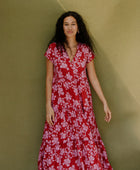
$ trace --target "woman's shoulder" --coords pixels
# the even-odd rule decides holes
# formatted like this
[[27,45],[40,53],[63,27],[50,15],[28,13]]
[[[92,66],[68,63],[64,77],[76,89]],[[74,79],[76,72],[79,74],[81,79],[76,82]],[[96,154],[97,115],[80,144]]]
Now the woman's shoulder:
[[55,46],[56,48],[56,42],[53,42],[49,44],[48,47],[54,49]]
[[81,43],[80,42],[82,51],[86,52],[90,51],[90,49],[89,45],[88,45],[85,43]]
[[[79,42],[81,49],[81,50],[88,51],[90,50],[90,47],[85,43],[83,43]],[[54,50],[57,45],[56,42],[51,42],[48,46],[49,49]]]
[[[89,46],[85,43],[83,43],[79,42],[80,46],[85,48],[89,48]],[[51,42],[49,45],[49,47],[53,48],[56,47],[56,42]]]
[[82,43],[80,42],[81,47],[87,49],[90,47],[85,43]]

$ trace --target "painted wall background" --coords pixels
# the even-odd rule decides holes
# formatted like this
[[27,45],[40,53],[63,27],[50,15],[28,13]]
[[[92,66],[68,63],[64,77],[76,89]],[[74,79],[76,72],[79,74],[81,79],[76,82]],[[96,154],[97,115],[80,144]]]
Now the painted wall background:
[[43,55],[49,40],[52,36],[55,29],[55,24],[58,17],[66,10],[74,10],[80,13],[85,20],[88,28],[94,38],[97,49],[95,64],[97,74],[103,91],[112,112],[112,120],[108,125],[104,120],[104,114],[102,104],[92,88],[93,101],[97,124],[107,151],[110,162],[115,170],[140,170],[140,164],[139,160],[140,154],[140,116],[139,112],[140,108],[140,92],[139,88],[140,80],[140,68],[139,48],[140,34],[139,29],[140,25],[139,21],[140,15],[140,1],[136,0],[131,1],[129,0],[113,0],[109,1],[99,0],[88,1],[82,0],[40,0],[42,1],[33,0],[26,2],[16,0],[12,1],[0,1],[0,15],[1,19],[0,36],[0,55],[1,59],[0,66],[0,127],[0,167],[4,170],[37,170],[37,161],[39,149],[43,132],[45,117],[45,75],[46,71],[45,58]]

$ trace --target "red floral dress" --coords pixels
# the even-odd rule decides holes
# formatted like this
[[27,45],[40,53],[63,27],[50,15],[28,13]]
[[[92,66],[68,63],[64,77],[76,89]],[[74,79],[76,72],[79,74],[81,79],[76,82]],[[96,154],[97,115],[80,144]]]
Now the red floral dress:
[[42,141],[39,152],[38,161],[38,170],[113,170],[108,160],[106,151],[99,132],[97,126],[94,113],[91,92],[89,84],[87,77],[86,68],[86,64],[95,58],[94,54],[86,44],[82,43],[78,43],[77,50],[75,56],[71,62],[70,59],[66,51],[63,48],[62,53],[56,47],[56,43],[54,42],[49,45],[49,46],[44,55],[54,64],[51,102],[55,117],[54,118],[54,125],[49,125],[46,120],[43,133]]

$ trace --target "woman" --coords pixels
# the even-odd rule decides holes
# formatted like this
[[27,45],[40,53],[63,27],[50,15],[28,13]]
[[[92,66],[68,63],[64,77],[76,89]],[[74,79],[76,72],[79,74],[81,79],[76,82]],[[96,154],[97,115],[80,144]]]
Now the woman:
[[88,76],[92,86],[95,90],[103,104],[105,115],[105,121],[110,122],[111,118],[111,112],[102,91],[97,77],[95,72],[94,63],[94,51],[92,47],[92,42],[82,18],[77,12],[69,11],[60,16],[56,24],[56,32],[49,44],[45,53],[47,73],[46,76],[46,118],[44,130],[38,158],[38,170],[103,170],[113,170],[108,160],[106,151],[98,130],[93,109],[91,91],[87,77]]

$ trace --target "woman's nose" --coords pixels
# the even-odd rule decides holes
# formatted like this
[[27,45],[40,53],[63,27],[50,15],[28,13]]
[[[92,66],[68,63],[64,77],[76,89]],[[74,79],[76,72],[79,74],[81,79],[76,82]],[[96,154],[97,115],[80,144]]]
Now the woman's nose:
[[69,25],[69,29],[72,29],[72,27],[73,26]]

